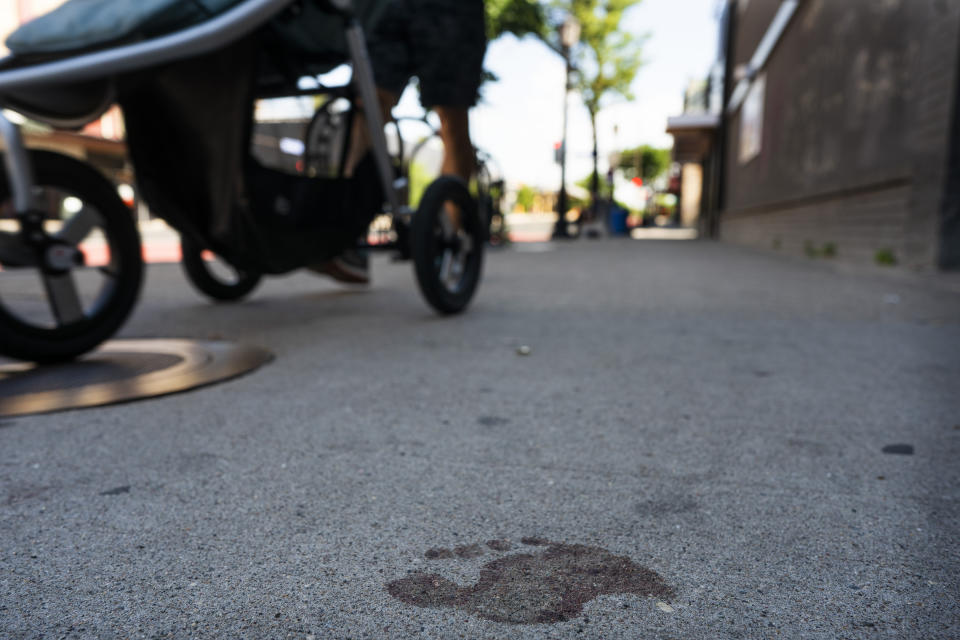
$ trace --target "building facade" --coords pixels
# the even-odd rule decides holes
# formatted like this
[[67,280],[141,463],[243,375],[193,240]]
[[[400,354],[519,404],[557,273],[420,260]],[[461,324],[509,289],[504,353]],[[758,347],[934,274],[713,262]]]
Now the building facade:
[[729,0],[724,14],[719,62],[722,101],[699,116],[699,128],[692,113],[670,121],[681,159],[704,167],[700,207],[701,227],[706,233],[728,241],[785,252],[864,263],[894,263],[921,270],[960,268],[960,3],[935,0]]

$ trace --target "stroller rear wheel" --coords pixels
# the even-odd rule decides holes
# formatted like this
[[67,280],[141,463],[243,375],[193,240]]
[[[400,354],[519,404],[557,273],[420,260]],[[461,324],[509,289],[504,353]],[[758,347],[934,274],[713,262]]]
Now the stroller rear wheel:
[[216,301],[223,302],[239,301],[254,290],[261,280],[262,273],[241,269],[230,264],[214,255],[210,256],[212,260],[207,260],[201,247],[186,236],[181,236],[182,267],[192,285],[200,292]]
[[51,362],[71,359],[96,347],[118,330],[134,307],[141,287],[143,270],[140,239],[131,211],[126,207],[111,184],[96,170],[67,156],[36,150],[30,153],[37,191],[33,200],[38,209],[19,215],[14,211],[6,175],[0,171],[0,310],[0,355],[39,362]]
[[416,275],[421,292],[428,303],[441,313],[451,314],[463,311],[471,300],[479,283],[482,269],[485,229],[476,204],[464,182],[452,176],[442,176],[433,182],[424,193],[410,228],[410,240]]

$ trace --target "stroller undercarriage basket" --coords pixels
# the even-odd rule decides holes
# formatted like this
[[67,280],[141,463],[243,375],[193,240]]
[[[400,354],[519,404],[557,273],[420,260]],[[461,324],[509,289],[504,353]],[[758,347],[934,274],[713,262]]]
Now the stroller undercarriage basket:
[[263,166],[249,155],[258,49],[256,41],[247,39],[218,52],[153,70],[146,82],[137,77],[126,78],[119,89],[119,101],[126,115],[127,138],[140,190],[152,210],[182,233],[189,235],[234,265],[267,273],[281,273],[332,257],[356,239],[383,207],[384,197],[373,163],[362,162],[351,179],[325,178],[292,175]]

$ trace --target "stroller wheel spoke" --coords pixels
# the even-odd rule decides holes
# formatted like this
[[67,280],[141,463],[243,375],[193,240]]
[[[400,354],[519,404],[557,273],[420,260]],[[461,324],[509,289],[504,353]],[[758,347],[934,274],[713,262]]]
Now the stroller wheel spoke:
[[462,255],[458,254],[452,264],[450,278],[448,282],[448,287],[451,291],[455,291],[459,289],[460,281],[464,272],[464,259]]
[[460,255],[464,257],[474,250],[474,240],[472,236],[461,230],[458,234],[460,242]]
[[457,231],[448,211],[444,210],[439,217],[439,223],[442,233],[443,239],[448,240],[453,238],[457,235]]
[[74,246],[79,245],[90,233],[95,226],[102,226],[102,218],[97,212],[88,207],[84,207],[66,222],[62,229],[53,236],[57,239],[64,241]]
[[46,273],[43,277],[49,303],[54,316],[60,325],[71,324],[84,318],[83,307],[72,275],[67,273],[52,275]]
[[443,253],[439,270],[439,275],[440,279],[445,285],[449,286],[450,282],[453,259],[452,258],[452,252],[448,249],[443,252]]

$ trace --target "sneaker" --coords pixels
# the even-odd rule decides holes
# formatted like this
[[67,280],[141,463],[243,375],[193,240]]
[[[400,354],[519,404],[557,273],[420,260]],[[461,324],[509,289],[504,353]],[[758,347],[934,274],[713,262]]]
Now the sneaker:
[[321,263],[308,267],[313,271],[327,275],[340,282],[352,284],[370,284],[370,278],[369,257],[367,253],[354,249],[348,249],[336,257]]

